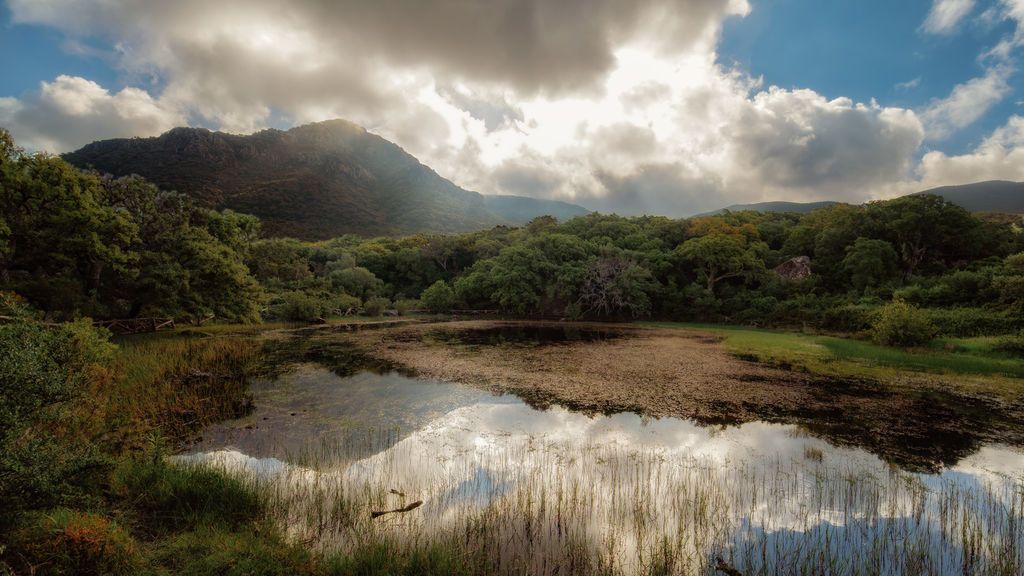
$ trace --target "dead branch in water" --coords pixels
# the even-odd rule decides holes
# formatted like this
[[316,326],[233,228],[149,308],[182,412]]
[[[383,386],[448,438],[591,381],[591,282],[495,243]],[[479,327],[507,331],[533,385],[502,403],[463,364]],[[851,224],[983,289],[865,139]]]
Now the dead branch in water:
[[397,513],[401,513],[408,512],[417,508],[421,506],[423,502],[418,500],[418,501],[413,502],[404,507],[396,509],[384,511],[371,511],[371,518],[376,518],[386,514]]

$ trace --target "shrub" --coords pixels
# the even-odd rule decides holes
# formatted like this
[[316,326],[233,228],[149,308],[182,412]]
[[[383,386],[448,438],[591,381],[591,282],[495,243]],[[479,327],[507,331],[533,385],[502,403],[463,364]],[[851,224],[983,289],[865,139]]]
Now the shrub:
[[361,302],[358,298],[345,293],[342,293],[334,298],[334,306],[340,315],[344,315],[351,311],[359,310]]
[[131,504],[148,526],[158,530],[173,531],[192,529],[198,526],[220,526],[230,530],[259,521],[264,510],[264,502],[257,491],[240,480],[217,470],[198,465],[166,463],[158,453],[144,461],[126,461],[116,470],[112,480],[112,490],[115,495]]
[[138,573],[142,563],[138,545],[128,532],[115,522],[97,514],[60,508],[45,514],[33,515],[15,535],[13,547],[23,561],[35,566],[46,566],[46,574],[79,574],[130,575]]
[[846,304],[829,308],[824,311],[819,321],[819,326],[825,329],[851,333],[862,332],[871,329],[873,319],[876,314],[876,306],[860,304]]
[[439,280],[424,290],[420,298],[420,302],[423,307],[432,312],[439,313],[443,313],[450,312],[454,306],[455,298],[454,291],[443,280]]
[[893,346],[913,346],[925,344],[934,338],[936,334],[936,330],[928,318],[927,313],[902,300],[895,300],[878,309],[872,324],[872,339],[879,344]]
[[983,308],[950,308],[944,309],[936,308],[927,310],[928,317],[939,333],[947,336],[964,337],[1005,334],[1021,328],[1024,321],[1020,318]]
[[72,401],[82,396],[86,386],[102,377],[114,347],[107,341],[107,333],[95,329],[85,320],[53,327],[24,319],[0,325],[0,511],[0,530],[21,512],[51,507],[65,501],[87,498],[95,490],[85,489],[102,475],[106,463],[91,446],[68,440],[79,421],[71,406]]
[[363,307],[363,315],[376,317],[382,315],[384,311],[390,305],[390,301],[386,298],[382,297],[373,297],[364,302]]
[[297,291],[283,293],[280,298],[282,302],[275,308],[274,315],[278,318],[291,321],[309,321],[321,317],[325,314],[326,308],[325,303],[319,299],[304,292]]
[[1018,334],[1014,335],[1005,336],[999,339],[993,347],[995,350],[1013,355],[1013,356],[1024,357],[1024,330],[1021,330]]
[[394,307],[399,315],[406,315],[410,310],[414,310],[418,308],[419,304],[418,300],[412,299],[397,299],[394,303]]

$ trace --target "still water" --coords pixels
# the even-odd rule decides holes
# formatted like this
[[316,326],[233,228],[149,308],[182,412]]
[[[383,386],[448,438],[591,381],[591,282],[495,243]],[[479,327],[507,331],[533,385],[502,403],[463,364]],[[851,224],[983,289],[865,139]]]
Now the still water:
[[[256,409],[249,417],[209,427],[182,459],[217,464],[271,487],[280,498],[282,514],[296,535],[336,549],[355,548],[377,537],[415,547],[435,538],[469,539],[467,526],[486,526],[472,535],[490,548],[495,570],[558,573],[582,556],[592,565],[623,573],[642,573],[664,564],[677,573],[713,573],[713,558],[720,555],[745,574],[809,572],[903,574],[1015,574],[1024,566],[1024,451],[991,444],[935,474],[910,473],[862,449],[832,445],[796,426],[758,422],[726,427],[710,427],[675,418],[650,419],[629,413],[593,416],[558,407],[538,411],[511,395],[502,396],[455,384],[420,380],[387,370],[338,373],[317,364],[305,363],[252,386]],[[369,520],[369,511],[395,509],[413,501],[424,501],[416,510]]]

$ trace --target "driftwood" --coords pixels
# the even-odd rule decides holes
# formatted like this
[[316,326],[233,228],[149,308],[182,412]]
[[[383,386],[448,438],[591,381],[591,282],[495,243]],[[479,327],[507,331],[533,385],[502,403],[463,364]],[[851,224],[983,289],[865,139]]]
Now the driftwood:
[[715,570],[717,572],[721,572],[729,576],[743,576],[741,572],[726,562],[724,560],[721,556],[716,556],[715,561],[716,559]]
[[411,511],[419,507],[423,504],[423,501],[418,500],[409,504],[404,507],[396,509],[383,511],[371,511],[371,518],[376,518],[382,516],[386,514],[397,513],[402,513]]
[[95,326],[106,328],[117,334],[132,334],[148,332],[154,332],[166,329],[174,329],[175,323],[173,318],[133,318],[131,319],[119,319],[93,322]]

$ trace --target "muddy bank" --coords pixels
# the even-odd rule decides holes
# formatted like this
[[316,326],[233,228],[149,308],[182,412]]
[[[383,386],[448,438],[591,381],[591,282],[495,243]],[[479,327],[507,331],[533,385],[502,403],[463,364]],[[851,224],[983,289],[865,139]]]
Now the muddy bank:
[[921,383],[895,391],[875,382],[828,379],[743,361],[726,352],[716,335],[694,331],[580,323],[522,323],[483,321],[468,321],[401,327],[351,336],[375,358],[409,368],[424,377],[440,379],[517,395],[538,406],[558,404],[585,411],[607,413],[630,411],[654,417],[670,416],[688,418],[709,425],[737,424],[755,420],[801,424],[810,432],[838,443],[862,447],[908,469],[931,470],[954,463],[990,441],[1024,446],[1024,420],[1020,407],[1008,407],[989,400],[959,396]]

